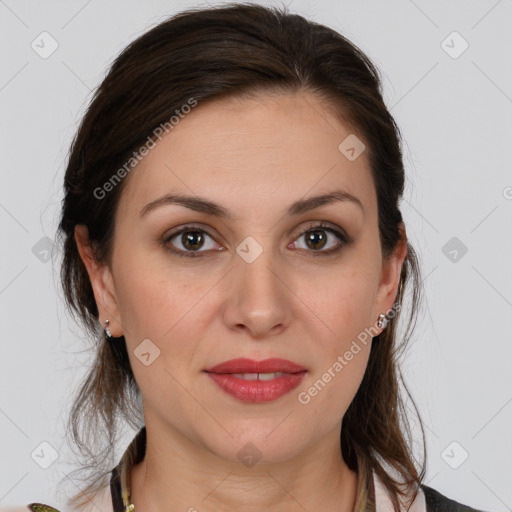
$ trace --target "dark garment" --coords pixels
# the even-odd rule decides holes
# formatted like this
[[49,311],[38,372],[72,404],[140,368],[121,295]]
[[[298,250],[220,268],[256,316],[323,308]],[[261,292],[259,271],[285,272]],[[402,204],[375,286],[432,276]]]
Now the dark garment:
[[422,486],[425,496],[427,512],[483,512],[478,510],[457,502],[446,497],[430,487]]

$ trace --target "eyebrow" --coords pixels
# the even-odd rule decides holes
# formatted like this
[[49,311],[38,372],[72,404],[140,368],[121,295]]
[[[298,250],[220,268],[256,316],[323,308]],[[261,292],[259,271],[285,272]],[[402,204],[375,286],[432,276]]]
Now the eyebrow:
[[[232,212],[220,205],[205,198],[178,194],[168,194],[151,202],[144,206],[140,213],[140,217],[142,217],[151,211],[165,205],[177,204],[192,210],[221,218],[233,219],[234,215]],[[336,202],[345,202],[359,206],[364,216],[365,210],[361,201],[353,195],[343,190],[336,190],[330,193],[298,200],[290,205],[287,213],[290,215],[299,215],[328,204]]]

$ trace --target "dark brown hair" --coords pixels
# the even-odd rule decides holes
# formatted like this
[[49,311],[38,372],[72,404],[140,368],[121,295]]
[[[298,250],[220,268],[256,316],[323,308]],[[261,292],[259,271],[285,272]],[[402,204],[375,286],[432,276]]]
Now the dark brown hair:
[[[95,363],[86,376],[73,404],[68,425],[73,440],[92,471],[88,486],[72,498],[71,503],[85,504],[88,495],[106,484],[111,467],[120,418],[137,430],[143,422],[139,405],[140,392],[131,369],[124,339],[108,344],[99,323],[98,312],[88,274],[78,252],[73,232],[77,224],[87,225],[97,261],[110,264],[116,209],[128,176],[109,189],[106,199],[99,199],[97,192],[149,140],[155,140],[154,131],[192,98],[200,104],[225,97],[267,93],[313,92],[337,113],[342,121],[365,143],[378,200],[378,223],[383,256],[388,257],[397,248],[402,220],[399,203],[403,193],[405,179],[399,128],[383,102],[380,74],[364,53],[336,31],[281,8],[239,3],[184,11],[162,22],[128,45],[116,59],[95,93],[73,141],[65,174],[63,205],[58,235],[63,249],[61,277],[66,302],[94,340]],[[421,464],[414,457],[406,403],[402,396],[402,385],[410,399],[400,372],[399,359],[414,328],[421,295],[420,270],[414,248],[408,243],[408,253],[402,269],[401,282],[404,293],[411,288],[409,320],[401,342],[397,338],[397,324],[400,314],[391,319],[386,329],[373,339],[369,362],[362,382],[344,417],[341,434],[342,454],[348,466],[358,472],[360,482],[369,482],[373,469],[390,492],[397,511],[400,487],[384,466],[393,466],[412,489],[423,481],[425,470],[425,437],[420,417],[423,448]],[[403,297],[400,293],[397,299],[401,306]]]

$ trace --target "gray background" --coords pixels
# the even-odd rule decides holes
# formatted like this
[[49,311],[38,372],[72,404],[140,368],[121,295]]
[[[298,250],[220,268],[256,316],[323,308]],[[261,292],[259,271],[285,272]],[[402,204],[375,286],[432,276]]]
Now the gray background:
[[[385,100],[403,132],[408,183],[402,207],[409,238],[421,257],[427,299],[404,363],[404,373],[426,424],[428,455],[427,484],[453,499],[490,511],[512,510],[512,346],[511,342],[512,296],[512,149],[512,0],[452,1],[339,1],[312,2],[297,0],[286,3],[293,10],[340,31],[367,53],[384,75]],[[64,502],[55,494],[57,484],[73,466],[63,433],[72,394],[91,359],[83,334],[66,313],[58,285],[59,251],[50,251],[59,215],[62,176],[69,144],[93,91],[118,52],[143,31],[184,7],[208,4],[165,1],[28,1],[0,0],[0,134],[1,154],[0,221],[1,231],[0,302],[2,338],[0,366],[0,506],[38,501],[56,506]],[[59,46],[54,53],[43,59],[40,54],[51,49],[52,40],[41,32],[48,32]],[[119,456],[135,432],[126,431],[118,449]],[[75,492],[71,481],[66,488],[58,487],[60,494]],[[51,464],[52,448],[59,457]]]

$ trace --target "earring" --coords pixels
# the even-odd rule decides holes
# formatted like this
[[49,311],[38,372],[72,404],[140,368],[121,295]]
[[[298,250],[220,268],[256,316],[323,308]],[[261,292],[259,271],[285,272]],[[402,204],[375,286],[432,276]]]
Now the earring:
[[384,328],[387,326],[388,320],[386,316],[386,315],[381,313],[379,316],[378,321],[378,327],[380,328]]
[[110,321],[107,318],[105,321],[105,327],[104,329],[108,339],[111,339],[113,337],[109,328]]

